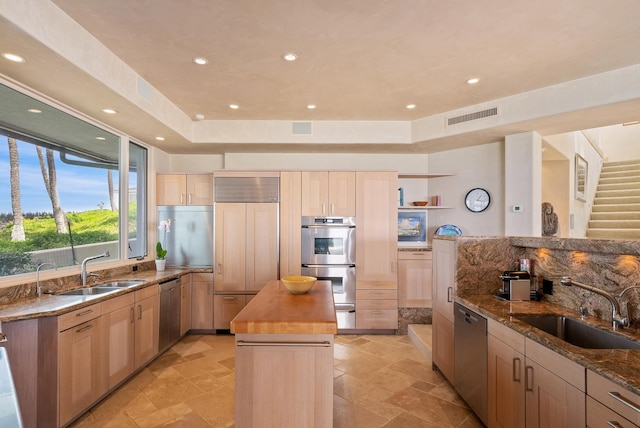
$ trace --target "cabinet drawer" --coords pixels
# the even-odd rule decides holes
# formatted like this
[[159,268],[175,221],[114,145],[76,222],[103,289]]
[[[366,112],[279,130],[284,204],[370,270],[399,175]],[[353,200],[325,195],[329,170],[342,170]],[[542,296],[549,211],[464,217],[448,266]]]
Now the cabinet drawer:
[[145,299],[156,295],[159,294],[159,286],[156,284],[137,291],[135,291],[135,301],[138,302]]
[[608,427],[636,428],[639,426],[634,424],[612,410],[606,407],[587,395],[586,409],[587,407],[587,427],[591,428],[604,427]]
[[213,282],[213,273],[192,273],[191,275],[192,281],[197,282]]
[[640,425],[640,396],[587,369],[587,394],[615,412],[621,415],[636,425]]
[[60,316],[58,319],[58,325],[59,331],[63,331],[80,324],[89,321],[98,317],[102,315],[102,311],[101,302],[90,306],[84,307]]
[[432,260],[432,251],[398,251],[398,260]]
[[[356,289],[397,289],[397,281],[360,281],[356,280]],[[356,275],[357,277],[357,272]]]
[[361,300],[357,301],[356,305],[358,310],[360,309],[369,310],[397,310],[397,300],[377,300]]
[[505,326],[498,322],[492,319],[488,319],[487,327],[489,334],[502,342],[519,353],[524,355],[525,351],[525,336],[510,328]]
[[134,303],[135,298],[134,293],[129,293],[122,296],[116,297],[105,301],[101,303],[102,305],[102,313],[105,314],[112,312],[123,307],[129,306]]
[[356,312],[356,329],[398,329],[398,314],[397,310],[362,310],[358,309]]
[[356,290],[356,300],[385,300],[389,299],[393,300],[397,300],[397,289],[385,289],[375,290],[363,289],[361,290]]

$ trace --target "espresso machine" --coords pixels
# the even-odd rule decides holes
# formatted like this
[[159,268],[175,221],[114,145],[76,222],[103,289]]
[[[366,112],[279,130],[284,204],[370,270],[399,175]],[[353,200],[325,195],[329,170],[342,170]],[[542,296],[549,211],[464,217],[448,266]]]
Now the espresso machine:
[[531,299],[530,286],[531,288],[531,277],[529,272],[525,271],[505,271],[500,277],[503,282],[502,289],[497,292],[498,296],[507,300],[516,301],[525,301]]

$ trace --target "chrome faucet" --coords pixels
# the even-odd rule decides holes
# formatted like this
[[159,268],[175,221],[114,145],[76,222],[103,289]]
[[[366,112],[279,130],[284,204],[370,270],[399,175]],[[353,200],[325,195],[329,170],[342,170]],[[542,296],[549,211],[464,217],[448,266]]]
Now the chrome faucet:
[[[618,297],[622,298],[627,292],[633,289],[640,289],[640,286],[636,285],[632,285],[634,286],[629,286],[622,290]],[[631,304],[628,300],[627,303],[627,317],[629,321],[629,324],[631,324],[631,312],[630,307],[631,309]]]
[[90,276],[100,276],[97,274],[91,273],[87,273],[86,266],[88,261],[94,260],[100,258],[107,257],[111,256],[110,255],[109,251],[106,251],[102,254],[88,257],[83,260],[81,266],[81,273],[82,285],[86,287],[87,279]]
[[628,317],[621,316],[620,305],[616,298],[610,293],[604,290],[572,280],[569,276],[563,276],[560,281],[563,286],[576,286],[600,295],[606,298],[612,304],[612,326],[615,331],[619,325],[624,327],[629,325]]
[[36,271],[36,286],[37,296],[40,297],[42,293],[42,289],[40,285],[39,278],[39,274],[40,270],[42,267],[47,265],[52,267],[55,268],[55,265],[51,263],[38,263]]

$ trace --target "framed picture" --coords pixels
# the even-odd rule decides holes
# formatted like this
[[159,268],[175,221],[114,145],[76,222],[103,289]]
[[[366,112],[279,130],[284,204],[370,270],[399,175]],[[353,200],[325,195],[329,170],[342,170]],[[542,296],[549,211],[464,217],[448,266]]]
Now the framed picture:
[[575,199],[583,201],[587,201],[585,197],[587,190],[588,163],[583,157],[576,153],[575,160]]
[[426,212],[398,212],[398,241],[426,242],[426,231],[427,227],[426,220]]

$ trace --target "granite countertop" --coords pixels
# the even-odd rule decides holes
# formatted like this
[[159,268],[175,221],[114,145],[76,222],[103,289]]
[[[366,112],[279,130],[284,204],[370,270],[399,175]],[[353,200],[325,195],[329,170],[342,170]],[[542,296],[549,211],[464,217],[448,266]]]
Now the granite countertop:
[[[461,304],[522,334],[526,337],[556,352],[618,384],[636,394],[640,394],[640,349],[587,349],[575,346],[531,326],[511,316],[513,314],[551,314],[568,316],[573,318],[580,319],[580,313],[564,307],[546,302],[525,301],[519,302],[502,300],[492,295],[471,295],[462,297],[457,295],[454,300]],[[607,331],[612,331],[611,323],[592,317],[586,316],[584,322]],[[633,328],[624,328],[616,331],[616,333],[640,342],[640,330]]]
[[337,334],[337,328],[332,289],[330,281],[319,281],[305,294],[290,294],[279,280],[272,280],[253,298],[231,322],[231,332],[237,334]]
[[[39,297],[21,299],[11,303],[0,305],[0,322],[5,322],[52,316],[58,316],[71,311],[145,288],[193,272],[190,268],[175,268],[159,272],[152,270],[136,272],[126,275],[106,279],[102,282],[139,280],[145,282],[134,286],[123,288],[115,292],[89,296],[67,296],[52,294],[44,294]],[[90,284],[94,286],[99,284]]]

